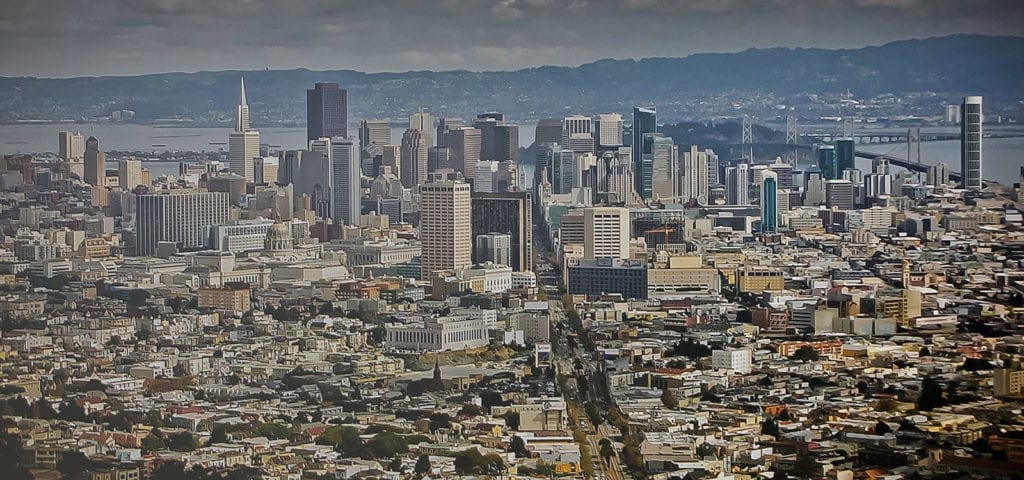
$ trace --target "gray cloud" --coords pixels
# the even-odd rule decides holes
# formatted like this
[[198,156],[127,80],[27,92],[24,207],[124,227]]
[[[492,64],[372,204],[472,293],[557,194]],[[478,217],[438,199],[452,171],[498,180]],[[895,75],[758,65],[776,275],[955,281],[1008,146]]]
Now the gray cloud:
[[857,47],[899,39],[965,33],[1024,35],[1024,3],[1017,0],[434,0],[303,0],[6,0],[0,12],[0,75],[61,76],[259,68],[353,69],[371,71],[402,71],[414,69],[508,69],[544,65],[573,65],[608,57],[680,56],[700,52],[741,50],[753,47],[792,46],[836,48]]

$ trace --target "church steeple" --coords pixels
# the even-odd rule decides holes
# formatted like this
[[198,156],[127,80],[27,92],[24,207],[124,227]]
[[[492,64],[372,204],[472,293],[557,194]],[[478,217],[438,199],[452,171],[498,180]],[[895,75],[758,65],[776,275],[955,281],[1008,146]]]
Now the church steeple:
[[240,91],[238,104],[236,108],[235,129],[236,132],[243,132],[251,130],[249,118],[249,111],[247,103],[244,80],[244,76],[240,80]]

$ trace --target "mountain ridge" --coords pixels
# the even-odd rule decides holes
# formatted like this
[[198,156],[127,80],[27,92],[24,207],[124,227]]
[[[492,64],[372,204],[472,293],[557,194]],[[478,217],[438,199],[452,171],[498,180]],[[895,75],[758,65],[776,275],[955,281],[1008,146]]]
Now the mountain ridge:
[[137,122],[169,117],[216,123],[230,111],[237,96],[237,77],[245,75],[254,119],[267,124],[300,122],[304,116],[303,91],[317,81],[336,81],[350,91],[350,118],[402,117],[423,106],[436,115],[469,117],[476,111],[499,110],[516,119],[532,119],[569,113],[606,111],[625,112],[634,104],[656,104],[665,120],[685,120],[731,113],[727,105],[701,107],[714,97],[729,93],[750,114],[770,110],[770,102],[791,101],[793,96],[842,93],[849,89],[862,99],[886,93],[930,92],[952,97],[966,93],[981,93],[996,102],[1017,102],[1024,89],[1024,37],[969,35],[903,40],[854,49],[792,48],[785,47],[753,48],[733,53],[700,53],[679,57],[651,57],[640,59],[602,59],[575,66],[540,66],[508,71],[426,70],[369,73],[348,69],[233,70],[155,73],[141,75],[57,78],[0,77],[0,121],[81,119],[107,115],[114,110],[135,110]]

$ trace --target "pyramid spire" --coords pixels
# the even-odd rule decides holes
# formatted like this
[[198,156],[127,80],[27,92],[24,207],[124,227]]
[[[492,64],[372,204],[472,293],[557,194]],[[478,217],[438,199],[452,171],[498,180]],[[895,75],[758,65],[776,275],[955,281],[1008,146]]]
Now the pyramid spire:
[[235,131],[242,132],[247,131],[251,129],[249,121],[249,111],[247,103],[244,81],[244,77],[240,77],[240,86],[239,101],[236,108]]

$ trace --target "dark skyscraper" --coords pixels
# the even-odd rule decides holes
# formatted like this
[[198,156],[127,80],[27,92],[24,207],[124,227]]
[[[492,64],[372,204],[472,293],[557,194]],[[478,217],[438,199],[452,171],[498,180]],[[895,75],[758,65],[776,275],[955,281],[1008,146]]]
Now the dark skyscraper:
[[[527,192],[503,193],[494,193],[472,192],[472,226],[473,238],[490,233],[508,234],[511,242],[510,265],[514,271],[532,271],[532,250],[533,242],[532,227],[531,194]],[[477,257],[476,262],[482,260]]]
[[509,161],[518,165],[519,134],[517,125],[504,125],[504,115],[499,113],[484,113],[478,115],[472,126],[480,131],[480,160]]
[[855,154],[855,146],[854,139],[850,138],[839,138],[834,142],[835,150],[835,158],[838,177],[841,177],[843,172],[848,169],[856,169]]
[[[636,192],[645,198],[650,198],[645,196],[644,179],[651,179],[651,172],[645,170],[643,162],[643,139],[645,134],[650,133],[656,133],[657,129],[656,116],[656,111],[654,107],[634,107],[633,112],[632,135],[631,143],[632,151],[634,187]],[[648,165],[647,170],[651,167]]]
[[825,180],[832,180],[840,178],[841,169],[839,171],[836,159],[836,150],[834,146],[829,145],[817,146],[817,165],[822,175]]
[[472,126],[480,131],[480,160],[495,160],[495,130],[499,123],[496,119],[483,116],[487,114],[480,114]]
[[307,140],[313,140],[324,137],[348,136],[347,125],[348,121],[347,100],[347,90],[340,89],[338,83],[316,83],[313,89],[307,89]]
[[563,128],[561,120],[556,118],[545,118],[538,121],[535,132],[535,142],[537,146],[547,143],[561,144]]
[[495,133],[494,140],[495,144],[494,149],[495,160],[500,162],[508,161],[518,165],[519,157],[519,133],[517,125],[500,125],[495,128]]
[[104,186],[106,175],[105,168],[105,153],[99,150],[98,145],[98,141],[95,137],[91,136],[85,141],[84,162],[84,180],[88,183],[95,186]]

